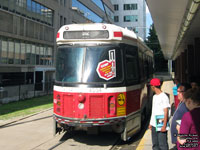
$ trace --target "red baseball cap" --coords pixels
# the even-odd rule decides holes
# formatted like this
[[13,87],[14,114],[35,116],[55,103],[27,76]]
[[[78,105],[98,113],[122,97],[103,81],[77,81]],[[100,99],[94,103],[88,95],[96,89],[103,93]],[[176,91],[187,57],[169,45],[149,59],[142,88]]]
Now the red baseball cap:
[[150,85],[153,86],[160,86],[161,85],[160,81],[161,80],[157,78],[153,78],[150,82]]

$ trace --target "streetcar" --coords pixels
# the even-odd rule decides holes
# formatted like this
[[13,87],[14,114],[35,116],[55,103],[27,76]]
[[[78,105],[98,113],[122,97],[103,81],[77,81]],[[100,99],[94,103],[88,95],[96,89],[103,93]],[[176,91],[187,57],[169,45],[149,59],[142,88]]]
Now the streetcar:
[[82,129],[89,132],[94,131],[101,131],[98,129],[108,128],[117,133],[121,134],[121,139],[126,141],[141,129],[142,123],[147,115],[150,115],[151,103],[151,99],[150,98],[152,94],[150,88],[147,84],[149,79],[153,77],[153,52],[144,43],[142,39],[138,37],[133,31],[112,24],[98,23],[89,23],[87,24],[71,24],[62,26],[57,33],[56,72],[56,77],[53,94],[53,108],[54,132],[55,134],[63,130],[66,131],[72,131],[78,129]]

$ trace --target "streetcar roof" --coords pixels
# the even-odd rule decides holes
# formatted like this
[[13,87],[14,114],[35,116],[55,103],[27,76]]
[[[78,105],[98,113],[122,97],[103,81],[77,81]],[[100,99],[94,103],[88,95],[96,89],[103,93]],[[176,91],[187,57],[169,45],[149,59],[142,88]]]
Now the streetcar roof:
[[[113,24],[95,23],[88,23],[86,24],[73,24],[65,25],[60,28],[58,32],[57,41],[58,43],[61,42],[77,41],[77,38],[69,37],[71,38],[65,38],[64,35],[65,32],[86,31],[107,31],[109,34],[109,36],[105,37],[101,37],[100,35],[96,35],[100,37],[98,38],[88,38],[86,39],[81,37],[81,34],[79,39],[78,37],[79,42],[80,41],[82,40],[85,41],[97,41],[102,40],[106,41],[111,40],[122,40],[122,36],[124,38],[128,38],[133,40],[133,39],[137,40],[137,35],[133,32],[127,29],[117,26]],[[102,32],[101,33],[102,35]]]
[[57,38],[56,40],[58,45],[63,44],[67,44],[65,43],[71,44],[84,42],[84,43],[89,42],[91,43],[96,42],[103,43],[116,42],[129,43],[131,44],[136,43],[133,45],[138,45],[138,44],[147,50],[149,50],[151,51],[144,43],[142,38],[138,37],[134,32],[127,29],[113,24],[97,23],[86,23],[84,24],[70,24],[62,26],[59,30],[57,34]]

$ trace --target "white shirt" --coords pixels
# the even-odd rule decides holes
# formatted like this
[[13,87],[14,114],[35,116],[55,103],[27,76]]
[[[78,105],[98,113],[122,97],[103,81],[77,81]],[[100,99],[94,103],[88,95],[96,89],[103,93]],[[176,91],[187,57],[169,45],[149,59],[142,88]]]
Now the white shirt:
[[[153,97],[152,110],[151,118],[150,123],[150,125],[154,126],[155,127],[156,127],[156,123],[155,116],[158,115],[164,115],[164,108],[170,108],[169,98],[168,97],[164,92],[160,93],[159,95],[155,94]],[[168,112],[168,116],[170,115]],[[169,112],[170,109],[167,111]]]

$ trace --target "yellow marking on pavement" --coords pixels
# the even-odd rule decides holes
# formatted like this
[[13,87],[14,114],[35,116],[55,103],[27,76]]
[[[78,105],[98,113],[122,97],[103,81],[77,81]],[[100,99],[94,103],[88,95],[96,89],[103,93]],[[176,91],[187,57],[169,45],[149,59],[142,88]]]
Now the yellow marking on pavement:
[[143,150],[144,149],[145,141],[146,143],[146,138],[144,138],[145,136],[146,133],[147,135],[148,130],[146,130],[146,131],[142,139],[136,149],[137,150]]

